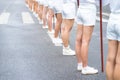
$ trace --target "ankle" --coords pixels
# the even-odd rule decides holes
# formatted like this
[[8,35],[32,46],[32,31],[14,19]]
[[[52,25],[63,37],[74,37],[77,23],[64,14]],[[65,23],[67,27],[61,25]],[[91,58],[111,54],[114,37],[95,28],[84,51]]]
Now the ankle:
[[68,46],[64,46],[63,44],[63,48],[66,49],[70,48],[69,44]]
[[77,64],[79,65],[77,66],[82,66],[82,62]]

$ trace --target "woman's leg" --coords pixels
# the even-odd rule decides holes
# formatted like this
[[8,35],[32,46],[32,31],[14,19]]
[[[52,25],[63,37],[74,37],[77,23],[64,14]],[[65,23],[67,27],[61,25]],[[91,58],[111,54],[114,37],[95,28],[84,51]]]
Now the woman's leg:
[[81,51],[82,39],[83,29],[83,25],[78,25],[77,30],[76,39],[75,44],[75,48],[77,60],[78,65],[80,63],[82,63],[81,56]]
[[62,27],[61,32],[63,43],[64,47],[68,47],[69,44],[69,40],[70,32],[73,26],[74,20],[75,19],[63,19],[62,23]]
[[117,54],[118,44],[118,42],[114,40],[109,40],[108,43],[108,53],[106,65],[106,72],[107,80],[114,80],[113,78],[114,74],[113,76],[115,66],[115,62],[116,58],[115,60]]
[[82,41],[81,50],[81,54],[83,66],[84,67],[88,66],[88,51],[89,45],[91,38],[93,30],[94,27],[92,26],[84,26],[83,29]]
[[114,79],[112,80],[120,80],[120,41],[118,44],[118,49],[116,58],[114,71]]

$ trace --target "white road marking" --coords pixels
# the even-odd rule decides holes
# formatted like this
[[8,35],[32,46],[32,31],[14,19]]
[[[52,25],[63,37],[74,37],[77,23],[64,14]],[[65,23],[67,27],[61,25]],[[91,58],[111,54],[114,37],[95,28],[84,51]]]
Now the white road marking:
[[24,24],[31,24],[35,23],[33,20],[33,19],[30,14],[29,12],[22,12],[22,19]]
[[[108,22],[108,19],[102,18],[102,22]],[[98,21],[100,21],[100,17],[97,16],[96,19]]]
[[[104,13],[103,11],[102,15],[108,17],[109,17],[110,13]],[[106,18],[102,18],[102,22],[108,22],[108,19]],[[100,17],[98,15],[96,19],[98,21],[100,21]],[[100,12],[97,12],[97,14],[100,14]]]
[[0,14],[0,24],[7,24],[8,22],[9,16],[10,18],[10,13],[6,12],[2,12],[4,13]]
[[[110,13],[107,13],[103,12],[102,15],[109,17]],[[100,14],[100,12],[97,12],[97,14]]]

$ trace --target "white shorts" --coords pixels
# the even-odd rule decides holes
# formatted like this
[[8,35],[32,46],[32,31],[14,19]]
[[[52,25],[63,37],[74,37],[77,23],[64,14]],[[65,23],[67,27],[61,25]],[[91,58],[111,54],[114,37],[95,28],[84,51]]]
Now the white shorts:
[[62,13],[62,5],[58,4],[53,4],[52,8],[55,14],[58,13]]
[[118,14],[111,14],[110,17],[107,27],[107,38],[111,40],[115,40],[120,41],[120,13]]
[[69,2],[71,3],[67,3],[63,4],[62,15],[63,19],[74,19],[76,15],[77,8],[75,3]]
[[43,3],[43,4],[46,8],[48,5],[48,0],[44,0]]
[[81,24],[85,26],[95,25],[96,19],[96,5],[95,4],[85,3],[81,4],[83,3],[81,3],[78,10],[76,18],[75,22],[76,20],[77,24]]
[[54,3],[50,0],[48,0],[48,8],[52,8],[53,4]]
[[44,3],[44,1],[43,0],[39,0],[39,5],[43,5]]
[[61,1],[63,0],[57,0],[59,1],[55,0],[56,1],[52,0],[54,1],[50,0],[48,2],[48,8],[52,9],[56,15],[56,13],[61,13],[62,9],[63,2]]
[[35,1],[39,3],[39,0],[37,0]]

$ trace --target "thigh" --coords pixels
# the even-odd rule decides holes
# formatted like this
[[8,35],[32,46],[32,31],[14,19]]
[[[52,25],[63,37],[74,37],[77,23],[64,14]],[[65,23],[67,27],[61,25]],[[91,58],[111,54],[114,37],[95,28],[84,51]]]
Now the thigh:
[[83,30],[83,25],[79,25],[78,23],[77,30],[76,37],[76,41],[79,41],[80,42],[82,38]]
[[74,21],[74,19],[63,19],[63,23],[64,27],[69,28],[67,29],[71,29],[73,25]]
[[56,15],[55,13],[57,21],[62,21],[62,14],[61,13],[57,13]]
[[118,41],[114,40],[108,40],[108,53],[107,60],[110,61],[115,62],[115,59],[117,54],[118,48]]
[[48,16],[53,16],[54,14],[54,12],[50,7],[48,11]]
[[118,47],[116,60],[116,63],[120,64],[120,42],[117,44],[119,44]]
[[84,26],[83,28],[83,32],[82,41],[84,41],[89,43],[90,40],[92,35],[93,29],[95,27],[91,26]]

